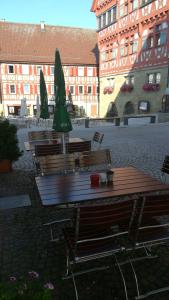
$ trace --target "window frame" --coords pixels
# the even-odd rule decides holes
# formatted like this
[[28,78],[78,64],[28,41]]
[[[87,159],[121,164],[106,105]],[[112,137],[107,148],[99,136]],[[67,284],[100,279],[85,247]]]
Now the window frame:
[[[23,90],[25,95],[30,95],[30,85],[29,83],[24,83],[23,86]],[[29,91],[27,90],[26,89],[26,85],[27,87],[29,90]]]
[[[11,95],[14,94],[12,95],[16,94],[16,85],[14,84],[9,84],[9,92]],[[13,86],[14,90],[13,92],[11,88],[12,88]]]
[[[13,64],[8,64],[8,74],[15,74],[15,69]],[[10,72],[10,69],[12,66],[13,72]]]

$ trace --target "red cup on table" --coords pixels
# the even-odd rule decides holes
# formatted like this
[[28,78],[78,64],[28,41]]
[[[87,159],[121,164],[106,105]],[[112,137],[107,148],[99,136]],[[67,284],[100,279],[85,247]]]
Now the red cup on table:
[[100,178],[99,174],[91,174],[90,177],[91,186],[94,187],[98,187],[99,185]]

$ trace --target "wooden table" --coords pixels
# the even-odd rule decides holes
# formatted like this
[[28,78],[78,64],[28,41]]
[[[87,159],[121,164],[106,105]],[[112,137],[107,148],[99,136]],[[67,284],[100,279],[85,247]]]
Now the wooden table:
[[[41,140],[29,141],[25,141],[24,144],[26,151],[34,151],[35,145],[43,145],[56,144],[61,143],[60,139],[44,139],[46,140]],[[78,142],[83,142],[84,140],[80,138],[69,138],[69,143]]]
[[90,176],[91,172],[86,173],[62,175],[47,175],[35,178],[41,201],[43,206],[60,205],[66,205],[78,203],[82,204],[88,201],[94,202],[95,201],[109,198],[114,199],[118,197],[140,195],[146,195],[146,194],[164,191],[169,191],[169,185],[164,184],[139,170],[133,167],[127,167],[123,168],[116,168],[112,169],[114,173],[113,185],[101,185],[98,187],[92,188],[90,182]]

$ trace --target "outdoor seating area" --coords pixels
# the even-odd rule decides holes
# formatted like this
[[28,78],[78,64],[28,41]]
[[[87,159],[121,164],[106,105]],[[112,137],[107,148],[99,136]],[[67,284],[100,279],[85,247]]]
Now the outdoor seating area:
[[[33,142],[33,150],[24,150],[25,154],[34,159],[35,152],[39,163],[39,173],[35,171],[30,176],[17,173],[16,180],[12,179],[8,183],[11,193],[15,193],[16,181],[20,182],[20,195],[29,194],[30,203],[22,202],[22,197],[15,198],[15,203],[18,207],[8,206],[0,212],[2,223],[6,224],[1,234],[6,244],[9,237],[13,231],[13,249],[8,250],[11,256],[10,269],[11,274],[15,275],[22,262],[22,272],[25,272],[31,268],[42,273],[45,279],[49,279],[57,285],[56,299],[83,299],[103,299],[106,290],[108,300],[116,297],[121,300],[128,299],[141,299],[148,297],[158,299],[167,299],[168,293],[168,283],[164,275],[167,271],[168,261],[168,198],[169,186],[166,181],[161,181],[135,167],[127,165],[121,168],[113,158],[118,157],[119,153],[111,152],[106,143],[107,138],[105,134],[102,143],[102,149],[83,151],[68,152],[48,155],[37,155],[38,146],[43,148],[49,145],[38,144],[38,140]],[[113,173],[112,182],[100,181],[93,186],[90,175],[99,175],[100,180],[105,178],[106,171],[111,169]],[[1,249],[3,267],[1,273],[6,277],[10,270],[5,263],[7,261],[5,248]],[[23,253],[20,260],[18,256],[19,248]],[[159,285],[156,275],[157,273],[161,274]],[[92,133],[88,141],[92,142]],[[62,145],[58,143],[49,146]],[[70,136],[69,141],[74,137]],[[83,135],[82,140],[86,141]],[[25,191],[22,190],[25,185]]]

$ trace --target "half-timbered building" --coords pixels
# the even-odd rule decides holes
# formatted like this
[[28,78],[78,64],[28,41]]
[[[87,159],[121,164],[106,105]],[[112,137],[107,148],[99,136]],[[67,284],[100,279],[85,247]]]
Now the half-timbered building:
[[21,99],[26,98],[27,107],[30,115],[34,115],[36,108],[36,99],[39,94],[40,76],[39,77],[41,68],[44,74],[48,95],[49,110],[52,112],[54,104],[54,67],[55,49],[58,48],[60,52],[65,78],[67,98],[71,98],[73,103],[85,111],[88,116],[96,116],[98,113],[98,60],[97,39],[95,30],[71,27],[53,26],[44,25],[43,21],[40,25],[4,22],[1,20],[0,25],[0,105],[5,116],[10,115],[18,115],[21,107]]
[[100,112],[101,116],[108,116],[144,113],[150,112],[169,111],[169,98],[163,98],[169,84],[169,0],[94,0],[91,9],[95,14],[97,19],[97,28],[98,46],[100,53]]

